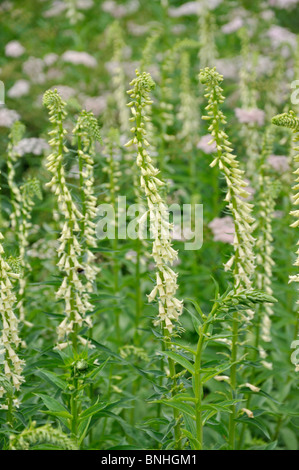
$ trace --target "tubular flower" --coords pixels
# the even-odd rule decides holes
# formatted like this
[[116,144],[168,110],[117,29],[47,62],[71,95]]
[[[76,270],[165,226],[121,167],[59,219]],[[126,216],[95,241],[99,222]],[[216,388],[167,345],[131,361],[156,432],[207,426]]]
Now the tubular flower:
[[[282,114],[275,116],[272,120],[273,124],[291,129],[294,133],[294,157],[293,157],[295,164],[299,162],[299,145],[297,144],[299,141],[299,119],[292,110],[287,113]],[[293,204],[298,207],[299,203],[299,168],[296,168],[293,173],[295,176],[295,185],[292,187],[295,193],[293,196]],[[295,209],[289,213],[296,219],[290,226],[294,228],[299,228],[299,210]],[[294,282],[299,283],[299,274],[289,276],[289,282]],[[299,248],[296,252],[297,257],[295,261],[294,266],[299,267]],[[299,300],[297,300],[297,305],[299,305]]]
[[177,321],[182,312],[183,307],[183,303],[175,297],[178,286],[177,283],[177,275],[170,267],[177,258],[177,252],[172,247],[170,233],[171,225],[169,222],[169,212],[160,194],[160,188],[165,184],[157,177],[159,170],[152,165],[152,160],[146,149],[150,145],[146,138],[147,134],[145,128],[147,117],[145,114],[146,107],[152,104],[149,95],[155,84],[150,75],[145,72],[141,74],[136,70],[136,77],[131,83],[132,88],[128,93],[132,99],[129,104],[133,116],[131,119],[135,124],[131,131],[134,136],[125,146],[137,145],[137,165],[141,173],[140,180],[140,185],[145,194],[149,210],[151,225],[151,230],[154,238],[152,250],[152,254],[157,268],[156,275],[156,285],[148,297],[149,302],[153,301],[157,296],[159,301],[159,312],[157,320],[154,325],[163,324],[171,334],[173,328],[173,322]]
[[[60,341],[72,335],[73,346],[76,347],[76,337],[77,327],[82,325],[84,320],[91,327],[91,322],[90,318],[85,318],[86,312],[93,309],[93,306],[89,303],[84,284],[78,274],[83,267],[81,262],[82,256],[82,249],[79,241],[80,225],[82,222],[83,216],[76,206],[66,183],[65,172],[63,162],[64,153],[68,151],[63,142],[67,131],[63,127],[63,123],[66,116],[65,107],[65,103],[61,98],[57,91],[48,90],[44,95],[43,101],[44,105],[48,108],[50,116],[50,121],[53,125],[53,130],[48,133],[51,137],[49,143],[52,148],[52,153],[48,156],[47,168],[53,175],[51,180],[47,185],[53,192],[57,198],[59,209],[63,219],[63,223],[61,235],[59,239],[60,244],[58,250],[59,261],[57,265],[64,276],[63,281],[55,296],[58,300],[63,299],[65,303],[65,311],[66,317],[58,327],[58,340]],[[64,341],[64,346],[68,346],[68,341]]]
[[[14,306],[16,301],[16,297],[13,291],[13,281],[19,277],[17,274],[13,273],[11,268],[4,258],[4,250],[2,245],[0,242],[0,283],[1,287],[0,302],[0,310],[2,322],[2,333],[0,343],[1,352],[0,353],[4,358],[3,365],[5,375],[11,385],[12,385],[18,390],[21,384],[24,380],[22,373],[24,361],[19,358],[16,352],[21,342],[18,332],[18,324],[19,322],[14,312]],[[0,396],[7,392],[6,388],[0,387]],[[0,232],[0,240],[3,240],[3,236]],[[1,407],[5,408],[5,404]]]
[[[259,175],[259,196],[257,220],[255,226],[255,230],[257,235],[256,240],[256,259],[257,267],[256,274],[257,288],[270,295],[274,294],[271,286],[272,282],[272,270],[274,263],[272,258],[273,248],[272,244],[273,240],[272,231],[272,225],[275,208],[275,201],[279,188],[266,173],[267,167],[267,159],[271,152],[273,139],[269,129],[265,135],[262,153]],[[273,314],[273,304],[269,303],[265,303],[262,307],[263,314],[261,320],[262,340],[266,342],[271,342],[271,322],[270,318]]]
[[247,202],[249,195],[245,188],[248,184],[244,181],[243,176],[244,172],[240,169],[236,156],[232,154],[232,148],[225,131],[221,129],[220,125],[226,123],[225,117],[219,106],[224,102],[223,89],[219,86],[223,78],[215,69],[206,68],[200,71],[199,80],[206,85],[206,93],[205,97],[209,100],[206,108],[207,114],[203,119],[210,121],[209,131],[212,137],[211,144],[216,144],[216,155],[210,166],[213,167],[217,165],[223,174],[227,185],[227,192],[225,200],[234,220],[235,229],[234,244],[233,242],[235,254],[224,267],[228,270],[234,265],[235,288],[251,288],[251,279],[254,269],[254,262],[253,245],[254,239],[252,235],[254,219],[251,214],[252,210],[252,205]]
[[77,137],[78,141],[79,174],[82,204],[81,236],[82,244],[85,248],[83,255],[83,265],[86,278],[88,282],[86,286],[87,290],[91,292],[93,289],[93,284],[100,269],[94,265],[95,256],[90,249],[97,246],[95,234],[95,229],[96,225],[94,221],[96,214],[97,199],[94,194],[94,169],[95,141],[102,141],[97,120],[94,116],[92,112],[82,111],[79,116],[75,127],[72,132]]

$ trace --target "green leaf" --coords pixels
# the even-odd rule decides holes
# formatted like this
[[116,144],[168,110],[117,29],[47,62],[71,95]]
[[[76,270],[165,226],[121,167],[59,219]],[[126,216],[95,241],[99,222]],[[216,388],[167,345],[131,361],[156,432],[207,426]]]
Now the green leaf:
[[182,367],[188,371],[193,375],[195,374],[195,370],[193,365],[185,358],[178,354],[171,351],[165,351],[161,353],[172,359],[177,363],[181,365]]
[[174,399],[166,400],[167,399],[163,400],[157,400],[153,403],[162,403],[166,405],[176,409],[186,414],[195,420],[195,411],[193,407],[192,406],[185,403],[182,403]]

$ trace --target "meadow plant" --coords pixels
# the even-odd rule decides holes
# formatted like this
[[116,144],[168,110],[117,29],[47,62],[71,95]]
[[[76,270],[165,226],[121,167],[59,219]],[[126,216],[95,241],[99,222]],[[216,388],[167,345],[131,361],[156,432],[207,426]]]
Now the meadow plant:
[[[221,127],[226,123],[225,117],[219,106],[224,102],[223,91],[220,84],[224,78],[216,71],[216,68],[212,69],[207,68],[202,70],[199,76],[200,82],[206,85],[206,92],[205,96],[208,101],[206,108],[207,114],[202,118],[210,122],[209,132],[212,136],[211,142],[215,142],[217,150],[215,157],[210,166],[213,167],[217,164],[223,175],[227,185],[227,193],[225,199],[228,208],[234,220],[235,229],[234,244],[234,254],[226,264],[225,268],[229,270],[233,268],[234,278],[234,290],[237,294],[241,289],[250,289],[252,286],[251,280],[255,265],[253,246],[254,240],[252,233],[254,220],[251,214],[252,210],[252,205],[247,201],[249,194],[245,189],[247,185],[243,178],[244,173],[239,167],[237,159],[232,153],[232,147],[227,135]],[[235,398],[237,383],[237,370],[239,335],[240,315],[237,310],[233,313],[232,330],[231,361],[232,364],[231,369],[230,382],[232,389],[232,398]],[[232,449],[235,445],[235,405],[233,405],[230,420],[229,442]]]
[[[57,265],[64,276],[62,283],[56,294],[57,299],[63,299],[65,303],[64,309],[66,317],[57,328],[58,334],[58,346],[61,350],[70,344],[70,339],[75,352],[78,346],[78,339],[85,346],[86,340],[78,334],[78,329],[85,323],[91,328],[91,318],[86,316],[86,312],[91,311],[93,307],[86,292],[86,288],[79,276],[78,270],[84,270],[82,263],[83,250],[80,241],[80,226],[84,216],[75,203],[66,182],[66,177],[63,162],[63,158],[67,150],[64,141],[67,131],[62,127],[66,116],[65,103],[56,90],[50,90],[45,93],[43,100],[44,105],[49,109],[50,121],[53,127],[49,134],[51,138],[49,143],[52,148],[52,152],[47,158],[47,168],[53,175],[51,181],[47,183],[57,198],[59,208],[63,217],[63,226],[60,238],[58,251],[59,261]],[[90,228],[89,221],[84,218],[84,227]],[[86,197],[86,188],[82,188]]]

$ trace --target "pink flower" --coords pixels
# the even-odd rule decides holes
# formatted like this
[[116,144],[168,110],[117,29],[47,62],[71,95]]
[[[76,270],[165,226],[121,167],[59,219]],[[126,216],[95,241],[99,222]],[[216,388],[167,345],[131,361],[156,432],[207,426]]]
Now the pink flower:
[[271,167],[276,171],[280,173],[284,173],[289,171],[291,169],[290,168],[287,156],[270,155],[268,158],[268,162]]
[[233,244],[235,231],[234,223],[232,217],[228,216],[226,216],[222,218],[216,218],[211,221],[208,225],[212,232],[214,236],[214,238],[213,236],[214,241],[220,241],[224,243],[226,243]]
[[291,47],[296,48],[297,40],[296,35],[287,29],[276,25],[272,25],[269,30],[267,34],[271,41],[273,46],[276,47],[280,46],[282,44],[289,44]]
[[282,9],[289,9],[294,8],[297,4],[299,0],[269,0],[269,2],[270,6]]
[[209,144],[209,142],[213,139],[211,135],[210,134],[206,134],[208,135],[203,136],[197,144],[197,148],[203,151],[204,153],[209,154],[213,153],[216,149],[216,145],[214,141],[212,144]]
[[257,108],[247,109],[239,108],[235,108],[235,113],[240,123],[251,124],[256,124],[260,126],[264,125],[265,116],[265,112],[262,110]]
[[222,27],[222,32],[225,34],[229,34],[233,33],[237,31],[243,26],[244,22],[242,18],[238,17],[236,17],[228,23]]

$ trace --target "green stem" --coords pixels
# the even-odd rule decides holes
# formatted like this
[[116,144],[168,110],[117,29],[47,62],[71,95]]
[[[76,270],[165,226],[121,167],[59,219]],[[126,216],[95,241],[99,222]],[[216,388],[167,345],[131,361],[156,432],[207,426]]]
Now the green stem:
[[137,254],[136,261],[136,269],[135,273],[136,283],[136,307],[135,324],[135,328],[134,341],[136,345],[140,345],[140,337],[138,329],[140,325],[140,321],[142,310],[142,298],[141,285],[140,270],[141,248],[141,243],[140,239],[137,239],[136,250]]
[[76,378],[74,381],[74,385],[75,389],[71,397],[71,412],[72,416],[71,429],[72,434],[75,439],[79,438],[78,437],[78,405],[77,400],[78,396],[77,392],[78,386],[78,381]]
[[[173,407],[173,413],[175,424],[174,428],[175,446],[175,450],[182,450],[181,444],[182,436],[181,437],[180,415],[179,411]],[[175,363],[173,359],[168,358],[168,362],[170,377],[172,381],[172,388],[171,395],[173,399],[176,395],[176,390],[177,386],[176,373]],[[165,327],[164,332],[165,349],[170,349],[170,339],[168,331]]]
[[[236,310],[233,315],[232,334],[232,340],[231,361],[232,363],[230,371],[230,381],[232,392],[232,399],[234,400],[236,397],[236,387],[237,383],[236,381],[237,367],[236,362],[237,358],[238,338],[238,313]],[[235,430],[236,424],[235,420],[236,416],[236,405],[231,405],[231,412],[229,420],[229,446],[231,450],[235,450]]]

